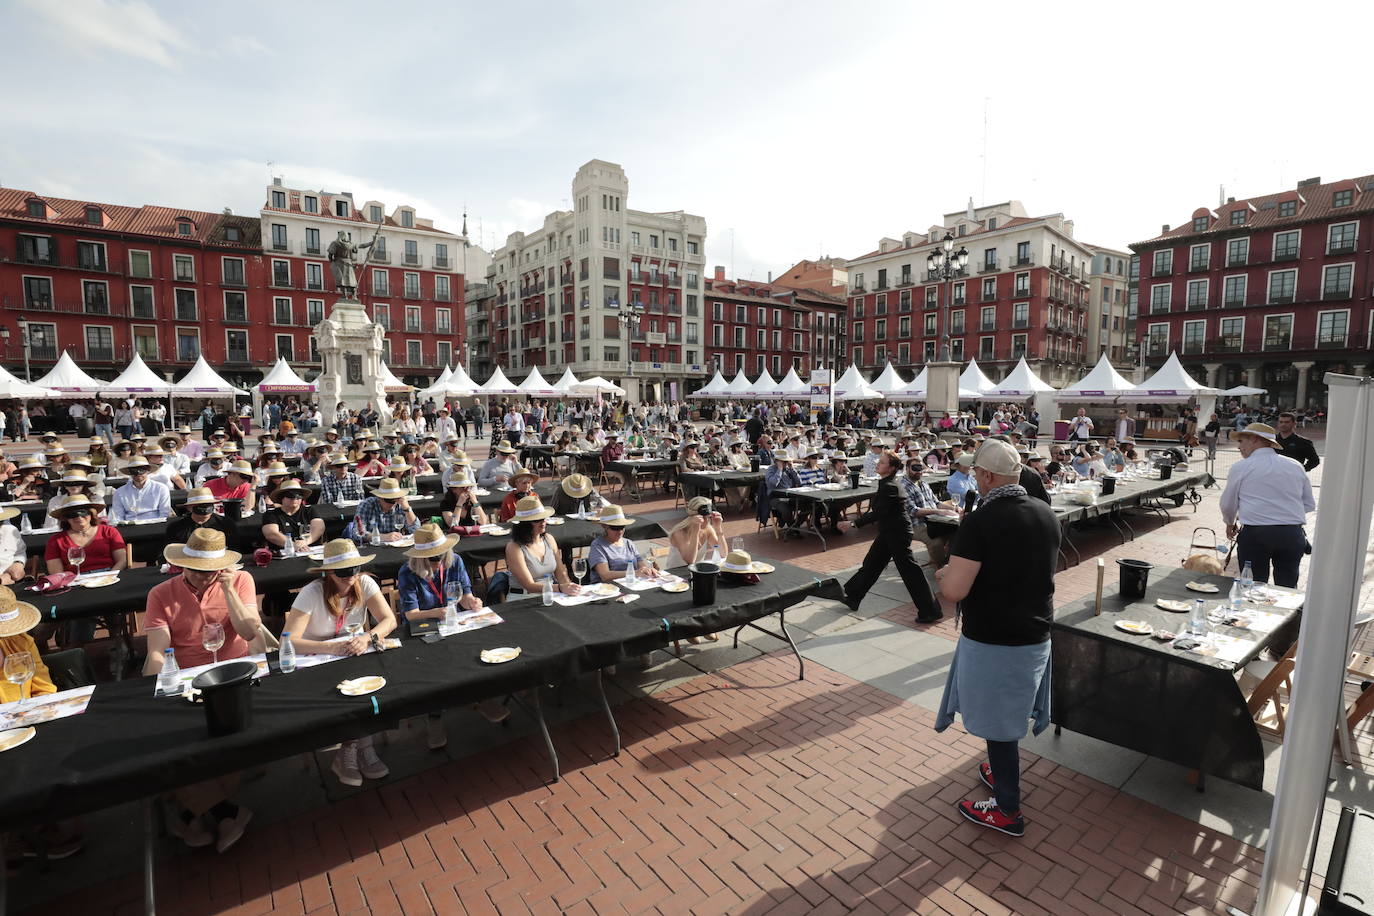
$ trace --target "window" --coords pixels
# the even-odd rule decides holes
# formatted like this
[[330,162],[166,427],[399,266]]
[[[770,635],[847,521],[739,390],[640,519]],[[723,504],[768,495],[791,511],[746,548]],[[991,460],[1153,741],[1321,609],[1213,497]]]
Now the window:
[[308,213],[319,213],[318,197],[307,195],[304,198],[304,210]]
[[987,361],[993,360],[994,353],[995,337],[981,337],[979,340],[979,354],[978,358]]
[[57,260],[56,248],[50,237],[38,236],[19,235],[18,239],[19,243],[19,260],[26,263],[49,265],[57,265]]
[[716,347],[720,347],[723,346],[723,327],[720,325],[713,326],[712,345]]
[[1012,337],[1012,358],[1019,358],[1027,355],[1027,335],[1023,334],[1014,334]]
[[875,306],[874,315],[883,315],[887,314],[887,293],[882,293],[875,296]]
[[106,270],[105,246],[101,243],[85,242],[77,242],[77,266],[82,269],[100,271]]
[[245,286],[245,259],[224,257],[222,261],[222,284],[228,286]]
[[174,256],[174,279],[178,282],[194,282],[195,278],[194,259],[189,255],[178,254]]
[[436,365],[448,367],[452,361],[452,344],[448,341],[436,341]]
[[[446,334],[451,332],[451,310],[444,308],[435,310],[435,327],[436,333]],[[550,325],[551,329],[554,326]],[[550,337],[553,337],[551,332]]]
[[1332,207],[1345,207],[1350,206],[1353,202],[1353,190],[1349,189],[1335,191],[1333,195]]
[[286,192],[279,190],[271,190],[271,207],[278,209],[284,209],[286,206]]
[[1243,275],[1229,276],[1224,279],[1224,298],[1223,305],[1229,307],[1244,306],[1247,288],[1247,277]]
[[1016,264],[1020,266],[1032,264],[1031,258],[1030,243],[1026,241],[1017,242],[1016,253]]
[[420,298],[420,278],[418,273],[412,272],[406,272],[403,277],[404,285],[404,297],[413,299]]
[[1172,288],[1170,284],[1158,284],[1151,287],[1151,313],[1168,312],[1171,305],[1171,292]]
[[885,340],[887,335],[886,332],[887,323],[886,319],[878,319],[875,324],[874,341]]
[[655,234],[651,234],[649,237],[649,246],[651,249],[655,249],[659,248],[659,236]]
[[421,332],[421,311],[419,307],[409,306],[405,310],[405,330],[412,333]]
[[438,301],[451,301],[451,289],[450,285],[451,281],[450,277],[443,275],[437,275],[435,278],[435,291],[434,298]]
[[1248,211],[1244,209],[1239,209],[1231,212],[1230,217],[1230,226],[1240,226],[1245,224],[1248,216]]
[[983,301],[988,301],[996,298],[996,278],[983,278],[982,285],[981,297]]
[[1015,276],[1014,295],[1018,297],[1027,297],[1031,295],[1030,286],[1030,273],[1022,273]]
[[384,216],[382,207],[378,205],[369,205],[369,221],[373,223],[379,223],[383,221]]
[[993,270],[997,269],[997,248],[985,249],[984,256],[984,270]]
[[[937,315],[933,314],[928,314],[924,316],[924,336],[930,336],[937,333]],[[962,324],[963,311],[956,313],[960,318],[960,324]]]
[[1244,266],[1248,261],[1249,239],[1245,238],[1227,240],[1227,267]]
[[135,325],[131,328],[135,352],[146,361],[155,361],[160,359],[157,341],[157,327]]
[[407,364],[413,366],[418,366],[422,365],[422,354],[421,341],[417,340],[406,340],[406,350]]
[[224,236],[226,241],[233,242],[237,242],[241,241],[241,235],[240,228],[236,226],[226,226],[224,229]]
[[1220,321],[1220,337],[1218,342],[1219,348],[1225,351],[1238,352],[1242,349],[1244,318],[1227,318]]
[[347,218],[350,214],[350,206],[348,200],[336,199],[334,203],[335,216]]
[[1209,219],[1205,216],[1194,218],[1192,226],[1194,232],[1202,232],[1207,230],[1209,225]]
[[1203,352],[1205,339],[1206,321],[1185,321],[1183,327],[1183,353],[1188,354],[1199,354]]
[[1206,308],[1208,299],[1209,283],[1207,279],[1189,281],[1187,285],[1187,296],[1186,305],[1189,310]]
[[1025,302],[1013,303],[1013,327],[1018,328],[1028,327],[1028,323],[1029,303]]
[[272,260],[272,285],[277,287],[288,288],[291,286],[290,262],[285,260]]
[[178,234],[182,236],[190,236],[192,233],[192,225],[189,221],[183,220],[178,220],[176,225]]
[[273,323],[277,325],[291,325],[293,318],[292,311],[292,302],[290,298],[284,297],[275,297],[273,301],[274,305],[273,316]]
[[1300,233],[1296,230],[1275,233],[1273,244],[1273,259],[1278,261],[1298,258],[1299,250]]
[[619,286],[606,286],[603,290],[603,306],[619,308]]
[[414,228],[414,213],[410,210],[404,209],[400,211],[401,223],[402,227],[407,228]]
[[900,318],[899,323],[899,331],[898,333],[899,339],[905,339],[910,337],[911,333],[911,318],[905,316]]
[[855,343],[861,343],[864,339],[864,325],[860,322],[855,322],[852,328],[851,341]]
[[42,201],[36,200],[29,200],[26,204],[26,210],[28,218],[41,219],[46,219],[46,206]]
[[1210,260],[1210,245],[1205,244],[1192,246],[1190,250],[1189,270],[1192,271],[1208,269]]
[[381,261],[389,264],[387,250],[386,237],[378,236],[371,250],[371,259],[375,261]]
[[405,240],[403,243],[403,260],[406,265],[413,266],[418,266],[420,263],[420,258],[418,252],[418,242],[411,240]]
[[295,357],[294,350],[294,339],[292,335],[286,334],[274,335],[275,339],[275,350],[277,357],[290,361],[294,361]]
[[1162,356],[1167,355],[1168,347],[1169,324],[1151,324],[1148,329],[1147,346],[1149,355]]
[[1355,250],[1357,230],[1357,222],[1340,223],[1328,227],[1327,254],[1349,253]]
[[324,288],[322,265],[317,263],[307,263],[305,266],[306,284],[306,289],[311,290],[322,291]]
[[85,326],[85,350],[87,359],[101,361],[110,361],[114,358],[112,329],[104,326]]
[[776,351],[782,349],[782,332],[776,330],[772,332],[772,349]]
[[699,343],[698,334],[699,332],[697,323],[688,323],[685,325],[686,335],[686,343],[691,344],[695,344]]
[[306,299],[307,313],[307,325],[313,328],[323,321],[324,313],[324,300],[320,299]]
[[83,281],[82,288],[83,307],[86,314],[109,315],[109,301],[107,283],[95,281]]
[[287,227],[283,224],[272,224],[270,229],[272,246],[273,250],[282,251],[288,250],[287,231]]
[[667,241],[669,250],[675,253],[678,249],[678,244],[676,238],[668,238]]
[[224,294],[224,313],[225,321],[244,322],[248,320],[246,304],[246,294],[241,292],[226,292]]
[[[195,329],[179,328],[176,330],[177,356],[178,361],[190,362],[195,361],[200,354],[199,332]],[[241,362],[247,362],[246,351],[246,334],[243,338],[245,351]]]
[[1318,320],[1317,346],[1321,348],[1330,347],[1345,347],[1348,329],[1349,311],[1341,311],[1319,312]]
[[1269,292],[1268,303],[1273,304],[1285,304],[1293,301],[1295,291],[1297,270],[1282,270],[1280,271],[1272,271],[1269,276]]
[[1323,270],[1322,299],[1340,299],[1349,298],[1352,292],[1353,264],[1348,263],[1326,266]]
[[765,349],[766,345],[766,330],[760,328],[756,330],[756,347],[759,351]]
[[390,307],[386,305],[378,305],[374,307],[374,323],[386,330],[391,330],[390,313]]
[[1162,249],[1154,252],[1153,259],[1153,275],[1158,276],[1167,275],[1172,273],[1172,259],[1173,253],[1172,249]]
[[[249,359],[248,333],[243,330],[226,330],[226,361],[233,363],[247,363]],[[179,341],[181,332],[179,329]]]
[[320,232],[318,228],[305,228],[305,254],[321,254]]
[[25,305],[30,308],[53,309],[52,283],[50,278],[42,277],[24,277],[24,295]]
[[175,318],[179,321],[197,321],[197,311],[196,290],[174,289],[175,301]]
[[693,255],[699,254],[699,243],[695,241],[687,241],[687,250],[688,254]]
[[389,272],[385,270],[377,270],[375,269],[370,272],[372,279],[372,294],[376,297],[386,297],[390,296],[389,285]]
[[995,329],[996,323],[996,308],[991,306],[980,308],[980,329],[984,331],[990,331]]
[[1272,315],[1265,318],[1264,342],[1263,346],[1265,350],[1288,350],[1291,346],[1291,339],[1293,315]]
[[132,285],[129,287],[130,293],[130,304],[132,318],[155,318],[153,290],[152,286]]

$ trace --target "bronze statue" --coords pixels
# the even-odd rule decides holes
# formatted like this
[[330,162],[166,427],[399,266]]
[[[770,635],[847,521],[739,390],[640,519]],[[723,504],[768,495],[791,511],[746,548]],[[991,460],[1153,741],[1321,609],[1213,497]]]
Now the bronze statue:
[[369,242],[354,245],[347,237],[345,230],[339,230],[337,239],[330,243],[327,252],[335,284],[335,292],[341,292],[346,298],[355,299],[358,285],[354,257],[359,250],[372,247],[376,241],[376,232]]

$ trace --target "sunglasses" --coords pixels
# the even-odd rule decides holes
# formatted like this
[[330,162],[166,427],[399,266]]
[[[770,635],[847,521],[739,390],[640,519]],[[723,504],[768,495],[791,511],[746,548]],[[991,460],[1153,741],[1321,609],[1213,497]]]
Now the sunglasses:
[[80,518],[89,518],[94,514],[87,510],[77,510],[66,514],[65,517],[69,520]]
[[282,494],[281,500],[299,500],[305,498],[300,494],[292,493]]
[[337,578],[344,579],[350,579],[356,577],[358,573],[357,568],[349,568],[351,569],[339,570],[329,570],[330,573]]

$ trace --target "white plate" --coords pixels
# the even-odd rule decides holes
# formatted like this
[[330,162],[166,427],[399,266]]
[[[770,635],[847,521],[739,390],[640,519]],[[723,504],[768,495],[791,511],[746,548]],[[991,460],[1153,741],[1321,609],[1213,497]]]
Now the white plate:
[[414,546],[414,536],[408,536],[383,545],[398,549],[408,548]]
[[583,594],[590,594],[599,597],[614,597],[620,594],[620,590],[615,584],[602,582],[588,587],[583,590]]
[[1153,634],[1153,627],[1144,621],[1124,620],[1117,620],[1114,625],[1118,629],[1136,635],[1143,635],[1148,636]]
[[119,582],[119,575],[111,575],[95,576],[88,579],[79,579],[75,584],[79,585],[86,588],[96,588],[105,587]]
[[554,516],[545,520],[548,525],[560,525],[564,524],[564,519]]
[[686,591],[691,585],[685,581],[679,581],[677,582],[669,583],[662,586],[662,591],[672,593],[680,593]]
[[1178,613],[1186,613],[1191,610],[1191,606],[1190,602],[1173,600],[1163,598],[1159,598],[1156,602],[1157,606],[1167,611]]
[[493,526],[483,526],[482,530],[482,534],[493,536],[503,536],[509,534],[511,530]]
[[498,664],[507,662],[513,660],[521,654],[521,649],[518,647],[502,647],[484,650],[480,653],[479,657],[482,662],[489,664]]
[[1214,594],[1219,593],[1219,586],[1210,583],[1198,582],[1190,582],[1186,584],[1186,588],[1192,591],[1210,594]]
[[337,685],[340,692],[347,696],[364,696],[375,692],[386,685],[386,679],[378,675],[371,675],[344,681]]
[[0,752],[12,749],[26,743],[36,735],[36,729],[30,726],[23,728],[17,728],[0,731]]

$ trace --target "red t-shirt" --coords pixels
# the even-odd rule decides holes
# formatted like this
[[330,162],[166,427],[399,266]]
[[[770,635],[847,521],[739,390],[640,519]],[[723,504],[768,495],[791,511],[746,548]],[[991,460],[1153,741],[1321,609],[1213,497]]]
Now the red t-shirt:
[[235,486],[230,486],[226,478],[213,478],[207,481],[205,485],[217,499],[223,500],[232,499],[244,500],[251,491],[251,485],[247,480]]
[[[85,559],[80,568],[81,573],[112,568],[114,561],[113,553],[117,550],[125,549],[125,542],[118,530],[110,525],[102,523],[97,525],[95,536],[85,548]],[[74,572],[78,569],[67,560],[67,550],[75,545],[68,531],[61,531],[53,535],[48,539],[45,550],[45,561],[59,558],[65,570]]]
[[[168,628],[178,666],[182,668],[208,664],[214,661],[213,653],[204,649],[201,636],[203,625],[208,622],[219,622],[224,626],[225,642],[218,652],[219,659],[240,658],[248,653],[248,643],[233,629],[222,588],[214,582],[200,598],[190,589],[182,575],[159,584],[148,592],[144,629]],[[245,606],[252,608],[257,605],[253,578],[245,571],[235,571],[233,587]]]

